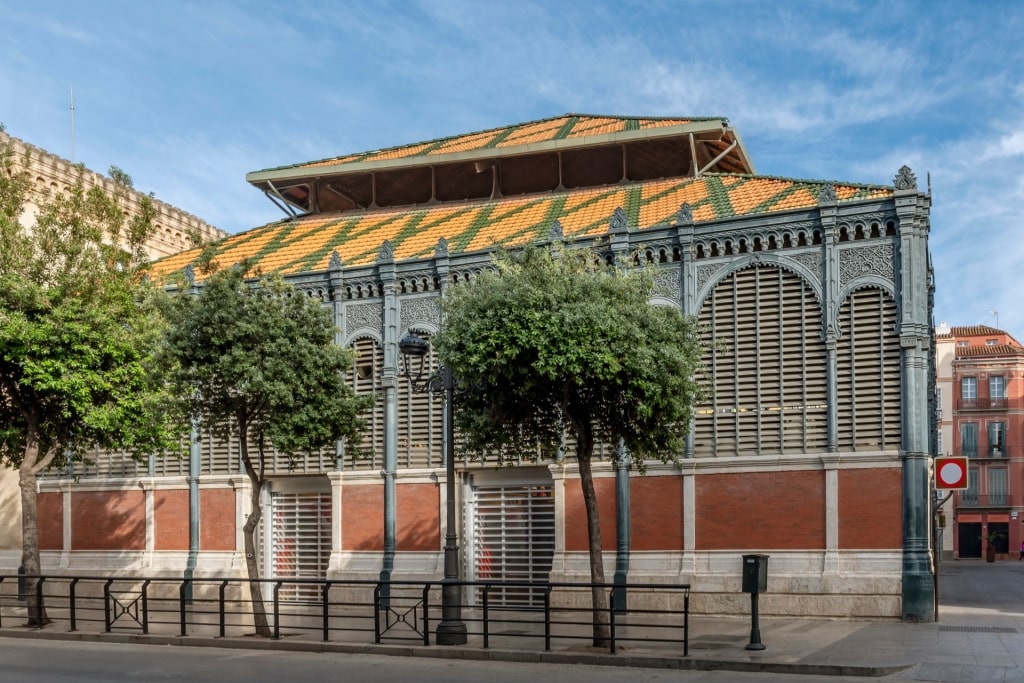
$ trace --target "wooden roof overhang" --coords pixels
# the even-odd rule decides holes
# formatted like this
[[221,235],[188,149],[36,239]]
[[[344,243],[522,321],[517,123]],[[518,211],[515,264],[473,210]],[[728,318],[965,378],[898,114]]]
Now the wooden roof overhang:
[[[291,215],[360,211],[471,200],[484,200],[668,178],[698,177],[704,173],[756,173],[738,134],[724,118],[695,119],[618,119],[568,115],[556,119],[374,152],[249,173],[246,178]],[[638,122],[632,127],[618,125],[614,131],[570,136],[523,136],[523,144],[497,145],[493,139],[540,124],[568,126],[582,121]],[[591,131],[607,131],[609,126],[591,127]]]

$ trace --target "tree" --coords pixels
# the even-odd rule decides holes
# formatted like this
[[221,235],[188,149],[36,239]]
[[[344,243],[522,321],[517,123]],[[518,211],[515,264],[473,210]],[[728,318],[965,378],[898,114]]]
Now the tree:
[[[85,189],[81,165],[74,185],[65,192],[33,196],[29,177],[9,146],[0,148],[0,462],[19,471],[23,539],[22,564],[30,577],[41,573],[37,513],[37,477],[45,470],[83,460],[88,448],[125,448],[137,456],[167,446],[172,433],[160,410],[160,392],[149,383],[149,361],[162,324],[154,301],[159,294],[140,277],[145,266],[144,241],[152,234],[155,209],[147,196],[130,216],[125,211],[131,179],[121,171],[110,193],[97,186]],[[43,606],[35,603],[34,579],[29,579],[29,625],[40,625],[48,621]]]
[[255,533],[261,518],[260,496],[264,485],[269,445],[290,456],[323,448],[343,438],[354,440],[363,426],[358,414],[370,405],[369,397],[357,397],[342,375],[354,364],[354,355],[334,343],[335,327],[318,299],[310,299],[277,277],[260,277],[257,282],[247,282],[242,265],[212,274],[194,296],[179,296],[172,311],[163,364],[165,379],[182,412],[218,436],[236,435],[239,439],[242,463],[252,485],[251,510],[242,529],[256,635],[270,637],[256,552]]
[[[456,425],[470,451],[485,451],[509,462],[556,450],[566,431],[573,437],[587,520],[592,584],[605,582],[596,496],[591,472],[595,443],[624,444],[636,467],[642,469],[645,457],[673,461],[682,450],[694,404],[702,395],[698,379],[702,349],[697,323],[673,308],[648,305],[655,289],[651,273],[642,269],[628,271],[602,266],[591,252],[561,249],[551,252],[532,247],[517,255],[500,255],[495,272],[483,274],[469,284],[452,289],[442,305],[445,316],[443,330],[435,339],[440,358],[464,385],[471,387],[456,405]],[[593,588],[594,644],[603,646],[609,635],[604,590]]]

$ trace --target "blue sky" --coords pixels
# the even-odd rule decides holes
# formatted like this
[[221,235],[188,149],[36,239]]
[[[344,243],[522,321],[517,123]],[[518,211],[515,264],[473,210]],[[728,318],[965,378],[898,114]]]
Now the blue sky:
[[309,2],[121,0],[0,0],[0,118],[10,134],[65,157],[72,157],[68,90],[75,88],[75,160],[101,172],[116,164],[134,177],[136,187],[234,233],[280,218],[280,210],[243,179],[249,171],[456,134],[573,112],[622,115],[727,116],[740,133],[760,174],[889,184],[901,164],[910,165],[924,188],[930,174],[933,197],[931,245],[937,280],[936,318],[952,325],[996,324],[1024,341],[1024,305],[1020,305],[1024,171],[1024,5],[1014,2],[748,2],[743,0],[578,2],[336,1]]

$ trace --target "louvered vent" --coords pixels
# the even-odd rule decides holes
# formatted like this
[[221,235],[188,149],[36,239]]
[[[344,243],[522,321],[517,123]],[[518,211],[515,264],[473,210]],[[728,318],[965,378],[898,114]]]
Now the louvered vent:
[[[332,541],[331,536],[331,493],[279,493],[275,492],[271,497],[271,572],[273,577],[286,577],[320,579],[325,578],[329,562]],[[278,595],[281,600],[317,599],[320,595],[320,587],[315,584],[294,584],[284,583]]]
[[711,397],[696,410],[694,440],[696,457],[792,453],[826,450],[827,438],[826,351],[821,335],[821,307],[810,287],[799,276],[779,268],[757,267],[734,272],[717,285],[704,303],[699,320],[707,332],[708,350],[704,358]]
[[901,443],[900,358],[896,303],[884,290],[873,288],[856,291],[844,301],[839,312],[840,337],[837,343],[838,445],[841,450],[867,450],[899,447]]
[[352,387],[358,395],[367,395],[378,394],[377,400],[362,416],[365,421],[362,440],[356,444],[346,444],[344,466],[348,468],[361,469],[378,469],[383,465],[385,436],[383,396],[380,391],[383,368],[383,349],[377,341],[371,338],[362,338],[355,341],[352,346],[357,355],[355,371],[352,375]]

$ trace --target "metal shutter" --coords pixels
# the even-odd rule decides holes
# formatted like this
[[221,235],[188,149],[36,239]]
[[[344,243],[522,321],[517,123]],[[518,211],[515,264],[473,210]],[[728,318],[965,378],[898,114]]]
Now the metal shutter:
[[[331,551],[331,493],[306,493],[274,492],[271,497],[272,532],[271,537],[271,575],[279,577],[325,578]],[[286,585],[282,586],[280,595],[282,600],[315,599],[319,596],[317,585]]]
[[[473,514],[473,568],[474,578],[481,581],[548,581],[552,565],[554,546],[554,509],[553,488],[551,484],[526,484],[528,485],[474,486]],[[539,606],[543,604],[543,590],[524,587],[494,587],[489,594],[490,604],[506,606]],[[483,598],[478,590],[477,601]]]

